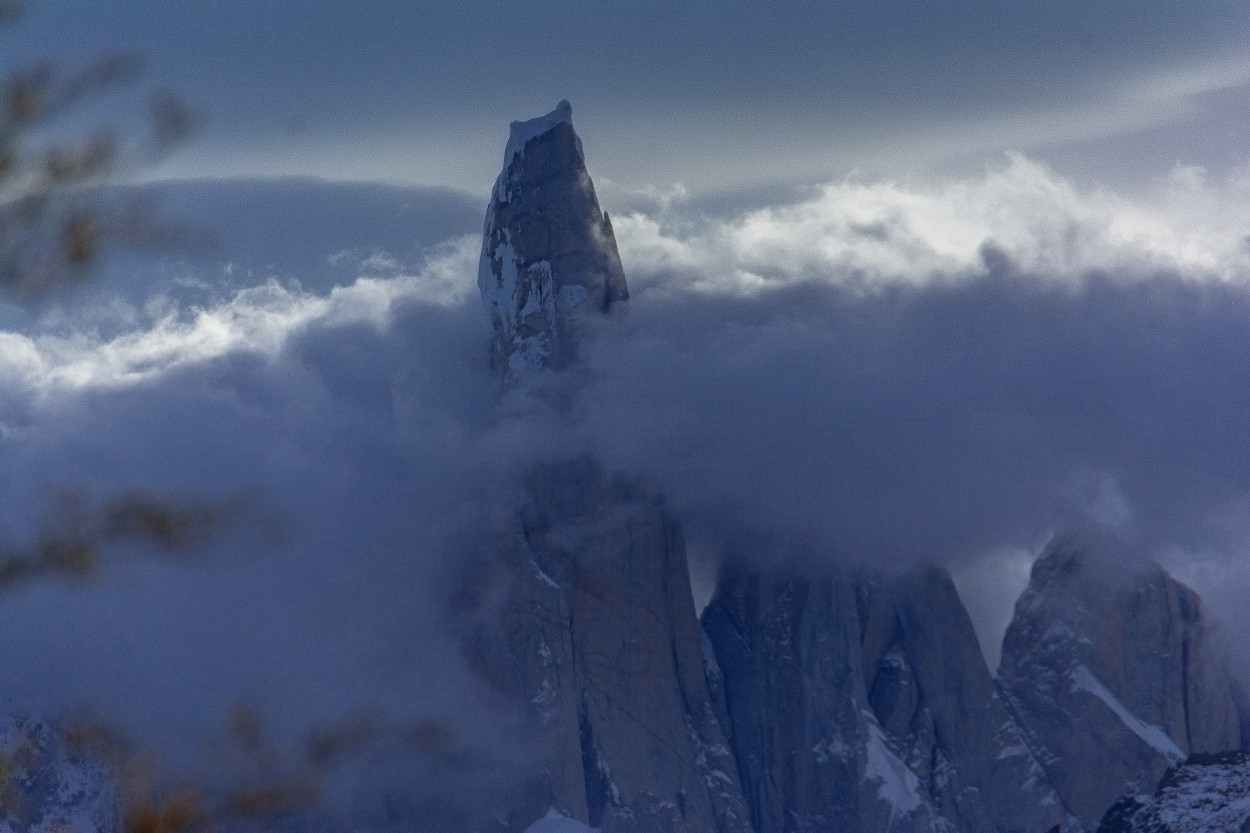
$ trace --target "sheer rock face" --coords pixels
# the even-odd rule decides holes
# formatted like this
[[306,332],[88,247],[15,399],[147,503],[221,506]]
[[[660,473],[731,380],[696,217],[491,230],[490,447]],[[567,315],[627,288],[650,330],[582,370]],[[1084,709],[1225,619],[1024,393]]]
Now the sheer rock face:
[[702,619],[718,663],[712,687],[718,694],[757,831],[817,831],[835,824],[848,831],[958,830],[973,833],[1044,831],[1074,827],[995,689],[969,620],[947,573],[933,568],[893,578],[832,573],[816,581],[735,568],[726,572]]
[[[712,704],[704,672],[702,636],[694,607],[681,528],[658,496],[585,460],[537,466],[520,485],[521,497],[511,532],[495,549],[485,575],[499,580],[479,582],[468,656],[490,685],[521,712],[535,739],[535,773],[504,799],[499,815],[502,829],[520,832],[552,811],[610,833],[752,833],[733,761]],[[545,117],[513,124],[505,161],[487,213],[479,286],[492,323],[494,364],[508,385],[527,386],[539,372],[566,372],[576,364],[579,332],[629,296],[609,221],[599,209],[566,101]]]
[[610,219],[601,211],[586,167],[581,144],[571,124],[571,106],[564,100],[554,111],[538,119],[513,123],[501,173],[495,185],[487,212],[478,282],[492,325],[492,360],[497,372],[509,380],[537,369],[561,370],[576,362],[578,334],[588,314],[602,314],[629,297]]
[[893,578],[860,579],[859,589],[866,682],[874,714],[901,751],[902,757],[926,787],[936,808],[959,830],[968,833],[1034,833],[1075,827],[1025,740],[1021,728],[1006,707],[985,664],[975,632],[948,572],[930,567]]
[[[511,524],[480,563],[464,604],[468,660],[525,726],[533,747],[513,780],[483,797],[497,831],[517,833],[540,821],[588,825],[608,833],[812,833],[834,829],[857,833],[1037,833],[1091,829],[1126,785],[1151,785],[1185,753],[1238,747],[1245,732],[1232,687],[1214,659],[1196,596],[1157,568],[1140,570],[1060,540],[1038,562],[1006,639],[998,684],[985,666],[971,625],[947,573],[935,569],[889,578],[832,571],[816,576],[728,567],[698,626],[680,527],[656,494],[583,459],[538,465],[521,480]],[[610,225],[597,203],[566,102],[549,115],[514,126],[485,222],[479,285],[491,321],[493,361],[506,389],[538,390],[552,379],[576,381],[579,340],[590,324],[629,297]]]
[[540,742],[541,772],[513,800],[506,828],[519,831],[551,809],[605,831],[652,833],[749,833],[750,827],[731,755],[715,714],[705,679],[701,636],[693,604],[681,529],[658,498],[585,462],[544,466],[525,483],[526,501],[519,514],[516,537],[506,549],[507,587],[500,607],[476,634],[471,654],[492,685],[524,708]]
[[850,831],[924,831],[952,829],[937,814],[920,779],[900,758],[898,750],[872,712],[861,644],[861,629],[855,584],[841,573],[812,581],[782,574],[732,568],[725,571],[702,619],[718,665],[712,687],[721,694],[727,729],[756,831],[804,833],[834,829]]
[[1138,562],[1115,553],[1108,544],[1089,545],[1073,535],[1054,539],[1033,567],[1029,586],[1016,604],[1015,615],[1005,637],[999,677],[1005,698],[1028,733],[1029,740],[1065,804],[1091,830],[1109,806],[1123,791],[1150,789],[1167,770],[1191,752],[1212,752],[1240,748],[1241,728],[1232,688],[1203,618],[1198,597],[1157,565]]

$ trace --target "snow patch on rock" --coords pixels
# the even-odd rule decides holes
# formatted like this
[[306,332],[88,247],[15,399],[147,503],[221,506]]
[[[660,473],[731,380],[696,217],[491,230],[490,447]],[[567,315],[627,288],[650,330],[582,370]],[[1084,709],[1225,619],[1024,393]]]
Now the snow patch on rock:
[[[511,165],[516,155],[522,153],[528,142],[550,131],[560,123],[572,123],[572,108],[569,100],[561,100],[552,111],[544,115],[530,119],[511,122],[509,138],[504,152],[503,165],[505,169]],[[580,140],[578,146],[580,151]]]
[[917,776],[891,750],[886,738],[872,717],[869,715],[866,776],[878,782],[878,797],[891,806],[891,821],[915,811],[922,805],[921,786]]
[[526,828],[525,833],[600,833],[600,828],[592,828],[578,821],[567,817],[555,809],[551,809],[545,816]]
[[1072,673],[1073,689],[1086,691],[1101,700],[1131,731],[1163,756],[1175,764],[1183,760],[1185,755],[1172,739],[1159,727],[1145,723],[1130,712],[1084,665],[1080,665]]
[[0,716],[0,833],[96,833],[121,829],[120,799],[116,787],[99,766],[68,748],[49,726],[28,717]]

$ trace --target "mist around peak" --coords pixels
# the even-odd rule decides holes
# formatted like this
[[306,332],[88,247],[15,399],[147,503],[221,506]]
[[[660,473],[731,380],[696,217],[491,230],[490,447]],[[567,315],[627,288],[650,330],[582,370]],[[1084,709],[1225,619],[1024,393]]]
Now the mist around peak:
[[[290,249],[304,255],[237,275],[238,290],[186,300],[187,280],[213,281],[232,259],[150,263],[151,295],[141,304],[121,290],[106,302],[23,317],[0,335],[0,482],[9,539],[23,542],[38,530],[40,496],[65,481],[103,492],[136,484],[181,493],[256,493],[290,519],[290,539],[259,555],[235,541],[185,567],[134,562],[108,569],[91,585],[31,584],[9,594],[0,613],[0,658],[13,671],[7,697],[58,714],[87,702],[178,755],[193,757],[236,701],[252,701],[291,743],[346,706],[372,712],[383,725],[445,724],[466,760],[503,761],[515,749],[459,660],[442,616],[466,550],[515,500],[513,477],[535,461],[590,455],[661,490],[684,525],[693,558],[711,563],[727,550],[800,564],[867,562],[894,569],[931,561],[950,566],[985,644],[1007,625],[1000,601],[1023,590],[1026,565],[1058,528],[1095,524],[1206,592],[1244,585],[1250,487],[1250,372],[1242,357],[1250,336],[1242,181],[1171,177],[1149,201],[1083,188],[1021,158],[933,189],[870,181],[833,183],[778,204],[719,215],[691,198],[633,199],[612,221],[632,296],[629,313],[602,321],[584,340],[584,382],[562,415],[523,401],[500,410],[489,364],[489,330],[474,283],[480,243],[461,194],[449,201],[466,227],[420,249],[393,251],[368,228],[353,227],[348,239],[296,223],[307,193],[292,202]],[[1233,633],[1246,623],[1237,593],[1212,594],[1207,607]],[[337,186],[303,184],[350,218],[358,195]],[[416,768],[444,760],[419,752]]]

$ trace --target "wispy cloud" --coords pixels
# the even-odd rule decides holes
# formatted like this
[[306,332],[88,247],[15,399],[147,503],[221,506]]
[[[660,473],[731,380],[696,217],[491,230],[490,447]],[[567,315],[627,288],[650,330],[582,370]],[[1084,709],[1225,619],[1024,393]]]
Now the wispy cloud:
[[[215,305],[183,309],[164,304],[151,308],[160,314],[148,321],[133,309],[130,317],[139,319],[133,327],[110,339],[87,333],[55,334],[0,333],[0,378],[15,382],[41,397],[62,395],[69,390],[133,385],[160,378],[163,374],[239,351],[274,356],[296,335],[315,323],[325,326],[367,324],[383,329],[390,324],[393,304],[400,301],[449,305],[462,303],[475,286],[463,277],[477,267],[478,240],[460,237],[433,249],[415,274],[407,274],[395,256],[372,254],[357,263],[362,275],[352,283],[319,295],[273,280],[237,292],[226,301]],[[62,330],[67,322],[57,320]]]
[[728,220],[699,222],[678,210],[658,213],[635,212],[613,220],[634,285],[645,288],[740,292],[812,282],[879,287],[981,279],[993,268],[1007,265],[1043,280],[1075,284],[1091,271],[1103,271],[1130,280],[1169,270],[1185,280],[1250,281],[1250,166],[1223,181],[1211,182],[1201,168],[1178,167],[1146,193],[1132,199],[1104,189],[1081,189],[1046,167],[1018,154],[978,178],[948,181],[933,187],[851,179],[826,185],[812,199],[756,210]]

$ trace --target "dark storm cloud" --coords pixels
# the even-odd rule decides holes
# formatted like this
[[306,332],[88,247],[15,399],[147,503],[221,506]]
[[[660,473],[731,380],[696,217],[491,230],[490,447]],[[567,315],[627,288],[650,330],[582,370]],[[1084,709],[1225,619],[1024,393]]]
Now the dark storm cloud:
[[693,220],[681,203],[615,220],[637,300],[625,326],[597,354],[603,400],[590,400],[610,453],[644,460],[720,528],[745,519],[834,557],[909,560],[974,558],[984,552],[1035,548],[1054,526],[1091,520],[1116,526],[1156,555],[1168,548],[1233,551],[1245,533],[1237,508],[1250,483],[1243,468],[1244,374],[1239,356],[1247,335],[1245,286],[1250,273],[1244,173],[1216,183],[1198,169],[1177,168],[1144,198],[1076,187],[1044,167],[1018,157],[982,176],[925,188],[856,181],[833,183],[807,198],[721,220]]
[[[509,514],[515,471],[536,459],[587,453],[654,481],[680,512],[696,550],[900,564],[932,559],[963,567],[1035,549],[1055,526],[1092,520],[1211,583],[1237,587],[1250,528],[1250,380],[1242,359],[1250,332],[1245,172],[1222,191],[1198,168],[1177,167],[1163,193],[1138,201],[1082,191],[1019,157],[986,176],[916,190],[871,180],[786,191],[852,165],[913,174],[912,160],[1052,145],[1106,173],[1126,168],[1136,184],[1200,147],[1244,163],[1247,10],[1242,2],[998,4],[982,3],[399,3],[114,3],[34,2],[22,27],[4,30],[7,63],[133,48],[147,57],[146,87],[172,86],[206,112],[206,128],[157,177],[295,174],[455,185],[477,194],[294,182],[173,185],[161,198],[220,231],[225,250],[153,263],[112,262],[95,289],[40,313],[6,312],[0,337],[0,497],[6,542],[36,535],[46,496],[67,483],[101,500],[134,487],[197,499],[245,493],[286,519],[280,547],[227,536],[185,565],[140,558],[109,564],[94,583],[27,582],[4,594],[0,612],[1,699],[55,712],[86,702],[182,760],[193,759],[236,701],[250,702],[283,739],[360,712],[419,745],[344,790],[367,802],[395,784],[461,796],[517,769],[525,747],[463,664],[445,611],[466,549]],[[592,378],[569,419],[521,411],[498,418],[486,365],[486,323],[473,292],[481,209],[507,121],[539,113],[570,96],[605,204],[611,209],[636,301],[587,348]],[[702,216],[675,181],[699,190],[757,185],[751,213],[742,192],[700,202],[718,215]],[[1166,140],[1118,145],[1103,138],[1166,129]],[[1148,151],[1163,165],[1143,174],[1130,158]]]
[[[899,566],[932,559],[964,568],[1002,552],[1034,551],[1055,526],[1095,520],[1145,550],[1220,576],[1234,575],[1250,531],[1250,374],[1243,359],[1250,332],[1241,178],[1217,185],[1184,168],[1147,201],[1081,190],[1020,158],[979,178],[924,191],[868,181],[833,184],[806,199],[722,219],[697,216],[678,194],[656,196],[654,211],[614,218],[634,294],[630,310],[586,344],[590,380],[568,416],[498,407],[487,365],[487,325],[474,288],[479,242],[471,236],[399,255],[378,248],[389,231],[359,227],[340,188],[307,186],[300,200],[339,200],[348,227],[287,221],[291,246],[314,263],[349,249],[361,279],[312,292],[278,280],[190,302],[172,290],[159,305],[127,309],[107,331],[88,307],[0,335],[0,495],[7,535],[20,541],[36,530],[42,498],[67,482],[100,497],[137,486],[174,495],[254,494],[289,520],[286,545],[269,549],[231,538],[189,565],[138,559],[108,567],[94,584],[27,583],[5,595],[0,610],[0,656],[9,700],[57,711],[83,701],[189,758],[237,700],[251,701],[285,738],[362,710],[385,728],[432,721],[450,733],[443,753],[398,756],[373,783],[447,785],[422,774],[442,770],[465,782],[519,770],[501,751],[525,749],[461,662],[446,610],[473,542],[508,519],[516,472],[534,461],[589,453],[655,483],[678,510],[696,551],[713,558],[727,547],[759,558],[862,559]],[[210,264],[164,280],[215,279],[222,264]]]
[[1242,357],[1250,339],[1250,295],[1243,287],[1186,284],[1167,274],[1128,283],[1108,275],[1087,275],[1078,288],[1051,286],[1001,267],[968,284],[863,292],[813,283],[746,299],[691,297],[633,311],[622,332],[604,340],[595,356],[598,381],[590,393],[587,419],[613,462],[652,473],[706,534],[729,539],[760,532],[822,557],[906,562],[962,559],[1000,548],[1033,546],[1056,526],[1092,521],[1110,524],[1157,552],[1167,545],[1227,549],[1248,532],[1234,512],[1250,492],[1250,373]]
[[[283,295],[288,307],[260,304],[270,316],[295,308],[279,345],[236,344],[137,382],[58,392],[8,422],[0,447],[0,500],[5,506],[4,539],[22,541],[38,531],[41,510],[55,490],[69,484],[85,495],[105,497],[138,485],[160,496],[244,494],[253,510],[278,519],[279,537],[222,536],[177,561],[108,549],[95,575],[84,581],[28,581],[5,590],[0,611],[5,707],[61,715],[84,709],[122,727],[131,740],[154,747],[173,771],[203,767],[207,786],[250,771],[243,764],[213,769],[231,713],[244,703],[282,754],[273,760],[299,762],[309,736],[363,720],[368,735],[331,768],[327,795],[362,818],[411,804],[413,817],[467,828],[465,794],[506,783],[523,770],[528,739],[464,666],[447,606],[462,577],[453,567],[508,504],[507,473],[527,455],[490,434],[492,388],[481,350],[481,314],[474,304],[435,305],[402,295],[382,304],[384,324],[366,314],[299,315],[309,296]],[[260,776],[266,781],[282,774],[272,760]],[[5,398],[24,396],[6,385]]]

